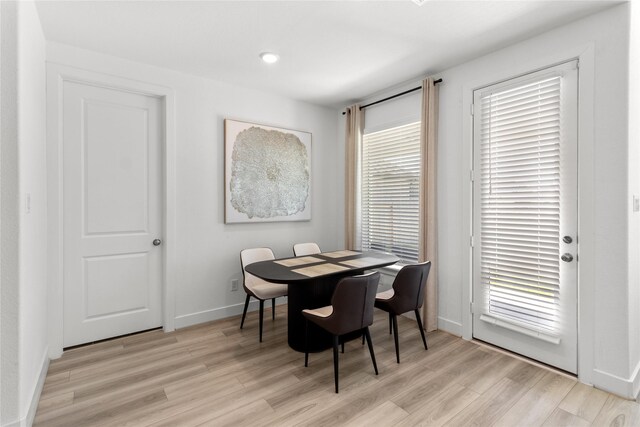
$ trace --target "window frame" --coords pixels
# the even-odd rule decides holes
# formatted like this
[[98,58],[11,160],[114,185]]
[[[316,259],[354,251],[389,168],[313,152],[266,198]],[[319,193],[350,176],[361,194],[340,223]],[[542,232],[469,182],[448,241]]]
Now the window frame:
[[[415,243],[414,247],[410,246],[402,246],[400,254],[387,248],[381,250],[397,255],[401,260],[391,271],[396,272],[404,265],[418,262],[419,253],[420,201],[421,159],[421,120],[416,117],[407,117],[401,120],[397,120],[373,127],[367,128],[363,131],[359,151],[358,204],[359,204],[357,229],[359,246],[363,250],[380,250],[382,249],[372,249],[371,244],[367,245],[367,234],[371,234],[366,227],[365,218],[368,214],[369,205],[366,201],[366,194],[367,187],[365,175],[367,170],[365,149],[369,135],[385,132],[392,132],[398,128],[411,126],[407,133],[414,136],[412,143],[415,143],[415,151],[411,151],[411,156],[416,158],[409,162],[410,168],[413,164],[415,175],[415,192],[412,196],[410,203],[415,204],[412,221],[414,225],[415,236],[411,238]],[[412,251],[416,255],[412,257],[402,256],[402,252],[407,253]]]

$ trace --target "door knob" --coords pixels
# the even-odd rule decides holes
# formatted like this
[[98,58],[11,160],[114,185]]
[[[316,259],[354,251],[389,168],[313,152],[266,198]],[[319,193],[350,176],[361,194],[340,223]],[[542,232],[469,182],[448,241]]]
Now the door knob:
[[154,239],[152,243],[153,243],[154,246],[158,246],[161,245],[162,241],[159,239]]
[[573,260],[573,256],[570,254],[568,253],[566,253],[561,256],[562,261],[567,262],[571,262]]
[[573,239],[569,236],[564,236],[563,238],[563,242],[567,244],[568,244],[572,243]]

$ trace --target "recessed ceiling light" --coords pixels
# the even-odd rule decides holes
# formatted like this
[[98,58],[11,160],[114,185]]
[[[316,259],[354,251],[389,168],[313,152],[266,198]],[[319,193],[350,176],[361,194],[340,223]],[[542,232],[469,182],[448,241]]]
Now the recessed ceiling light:
[[261,59],[266,63],[270,64],[274,63],[278,61],[279,57],[277,54],[269,52],[264,52],[260,54]]

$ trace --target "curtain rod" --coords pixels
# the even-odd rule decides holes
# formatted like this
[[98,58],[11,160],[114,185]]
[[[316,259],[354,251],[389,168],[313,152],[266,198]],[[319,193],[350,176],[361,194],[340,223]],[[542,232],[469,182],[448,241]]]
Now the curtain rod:
[[[360,111],[361,110],[367,107],[371,106],[390,100],[418,90],[422,89],[421,85],[420,87],[416,87],[402,92],[388,97],[368,104],[361,106],[360,107]],[[440,79],[436,79],[438,80],[434,80],[434,85],[442,82],[444,80]],[[346,112],[342,112],[342,116],[346,114]]]

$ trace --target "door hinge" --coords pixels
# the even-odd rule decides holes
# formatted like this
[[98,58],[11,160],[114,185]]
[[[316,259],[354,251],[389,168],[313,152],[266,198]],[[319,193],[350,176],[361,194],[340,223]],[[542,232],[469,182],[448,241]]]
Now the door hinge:
[[470,247],[472,247],[473,249],[474,245],[474,237],[472,234],[470,237]]
[[473,314],[474,314],[474,303],[472,302],[470,302],[470,313]]
[[472,168],[470,171],[470,181],[473,182],[474,182],[474,171]]

